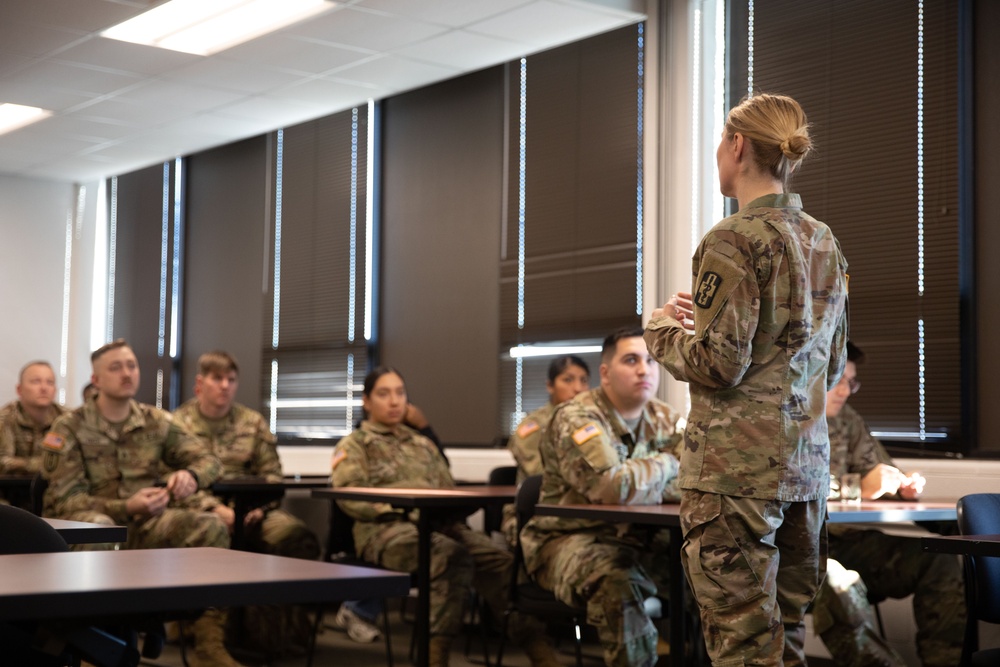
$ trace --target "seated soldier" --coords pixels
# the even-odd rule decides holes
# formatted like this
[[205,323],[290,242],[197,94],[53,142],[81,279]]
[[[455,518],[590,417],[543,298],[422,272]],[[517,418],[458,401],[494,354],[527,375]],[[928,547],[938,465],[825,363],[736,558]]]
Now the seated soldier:
[[[368,416],[357,429],[338,443],[331,463],[334,487],[388,487],[453,488],[455,484],[443,457],[433,442],[402,423],[408,407],[404,381],[396,370],[382,367],[369,373],[364,382],[363,405]],[[495,618],[502,618],[506,605],[506,587],[513,564],[512,554],[495,546],[485,534],[471,530],[463,521],[456,519],[436,525],[431,544],[430,619],[429,664],[433,667],[448,665],[451,642],[460,628],[462,608],[471,584],[490,606]],[[418,533],[414,517],[387,504],[356,501],[336,501],[355,521],[353,532],[357,552],[365,560],[393,570],[415,573],[418,563],[417,551]],[[539,621],[514,616],[510,624],[510,636],[523,647],[533,665],[548,667],[558,664]]]
[[[45,497],[45,516],[110,525],[127,525],[129,538],[124,548],[194,547],[199,546],[229,547],[229,536],[225,524],[217,514],[178,507],[177,503],[215,482],[221,471],[220,463],[203,442],[175,422],[169,413],[133,400],[139,386],[140,374],[135,354],[122,338],[92,353],[93,381],[99,391],[97,398],[57,419],[43,441],[43,469],[50,482]],[[189,663],[196,666],[239,667],[223,646],[225,613],[214,608],[203,613],[193,624],[195,649]],[[160,477],[161,465],[170,471],[162,487]]]
[[[654,398],[659,382],[659,365],[649,356],[641,328],[618,330],[603,341],[599,387],[580,394],[556,408],[540,448],[544,471],[539,502],[553,504],[659,504],[665,499],[678,499],[676,449],[682,437],[677,428],[678,412]],[[528,573],[543,587],[565,603],[587,608],[587,622],[598,630],[606,665],[620,667],[650,666],[656,663],[658,631],[644,609],[644,599],[667,589],[669,535],[666,529],[614,525],[607,522],[534,516],[522,531],[521,538]]]
[[[44,361],[31,361],[22,368],[16,388],[18,399],[0,408],[0,473],[18,475],[33,476],[41,471],[42,441],[54,421],[67,411],[55,401],[56,387],[55,375],[49,363]],[[21,508],[31,510],[29,499],[25,497]],[[0,496],[0,502],[7,503],[6,499]]]
[[[861,582],[876,597],[902,598],[912,594],[917,631],[916,641],[918,653],[925,666],[954,666],[959,664],[966,621],[963,578],[956,556],[923,552],[919,539],[890,535],[877,530],[828,523],[829,557],[860,576]],[[829,427],[832,498],[839,498],[839,481],[844,473],[859,473],[861,477],[861,498],[867,500],[894,497],[915,501],[923,491],[924,479],[917,473],[904,473],[896,467],[879,441],[871,435],[862,417],[846,402],[860,387],[857,368],[864,358],[864,353],[848,341],[848,360],[841,382],[828,392],[826,411]],[[872,613],[865,594],[835,596],[829,589],[832,580],[823,586],[814,604],[814,626],[839,665],[905,665],[902,659],[885,645],[866,620]]]

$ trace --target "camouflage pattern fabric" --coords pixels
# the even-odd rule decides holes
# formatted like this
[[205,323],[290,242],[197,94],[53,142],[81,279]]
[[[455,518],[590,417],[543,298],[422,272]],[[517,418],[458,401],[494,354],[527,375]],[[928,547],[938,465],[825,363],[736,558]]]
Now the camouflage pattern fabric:
[[154,486],[161,478],[161,464],[172,470],[189,470],[201,488],[208,486],[218,478],[221,466],[204,443],[177,424],[169,413],[131,400],[129,417],[120,425],[107,422],[98,412],[95,402],[91,400],[81,407],[57,419],[44,442],[43,469],[49,480],[45,501],[45,516],[67,519],[128,526],[128,548],[142,548],[184,546],[229,546],[229,538],[225,525],[217,515],[169,506],[160,516],[137,518],[127,515],[126,502],[137,490]]
[[812,612],[814,633],[819,634],[839,667],[906,667],[906,663],[881,635],[878,631],[872,606],[868,602],[868,589],[855,571],[847,570],[835,559],[827,558],[827,574],[814,601]]
[[68,411],[63,406],[54,403],[50,406],[44,424],[36,424],[30,416],[25,413],[19,401],[16,400],[0,408],[0,472],[10,474],[19,474],[34,475],[42,470],[42,440],[54,421]]
[[[830,556],[837,559],[846,568],[857,572],[871,593],[877,597],[904,598],[912,594],[914,616],[917,627],[916,643],[919,656],[925,666],[958,665],[960,659],[967,613],[964,596],[964,582],[959,560],[955,556],[923,552],[918,539],[885,534],[880,531],[829,524]],[[862,417],[848,403],[837,416],[829,419],[831,446],[831,480],[847,472],[868,473],[879,463],[894,465],[881,443],[871,435]],[[832,655],[846,662],[853,653],[843,651],[845,643],[841,638],[850,629],[833,626],[821,634]],[[881,648],[865,633],[858,637],[859,644],[851,648],[863,661],[881,653]],[[864,613],[870,606],[866,598],[855,602],[860,609],[851,613]],[[825,613],[817,599],[819,613]]]
[[[498,620],[506,609],[506,587],[510,579],[513,557],[510,552],[499,548],[485,535],[473,531],[458,520],[441,520],[431,537],[430,630],[432,635],[454,636],[460,628],[462,607],[471,584],[489,605]],[[399,424],[394,431],[375,422],[363,421],[359,428],[337,443],[332,464],[332,478],[335,487],[453,488],[455,484],[446,462],[434,443],[411,428]],[[416,572],[418,560],[416,516],[393,508],[390,504],[353,501],[337,501],[347,514],[355,518],[354,533],[356,549],[362,558],[392,570]],[[509,636],[523,646],[544,633],[544,626],[537,620],[513,615],[510,620]]]
[[[546,431],[555,407],[551,402],[546,402],[543,406],[527,415],[510,436],[507,445],[517,464],[517,483],[523,481],[527,476],[542,474],[542,464],[538,446]],[[516,534],[517,526],[516,513],[513,503],[503,506],[503,515],[501,530],[508,543],[512,546],[516,543]]]
[[788,502],[710,494],[694,490],[683,490],[681,505],[681,524],[685,539],[681,553],[683,565],[700,612],[707,650],[715,667],[732,667],[746,665],[805,665],[804,643],[805,637],[804,616],[824,577],[826,565],[825,498],[806,502]]
[[[651,353],[677,380],[689,382],[691,403],[681,458],[682,516],[685,520],[685,567],[703,614],[706,642],[715,665],[767,664],[785,654],[785,664],[796,664],[800,654],[801,616],[817,590],[825,557],[822,525],[829,484],[829,444],[825,415],[826,392],[841,378],[846,361],[847,319],[847,264],[830,229],[805,213],[796,194],[774,194],[761,197],[717,224],[703,239],[693,259],[694,333],[689,333],[677,319],[663,316],[649,321],[644,337]],[[721,562],[711,545],[734,557],[739,543],[740,564]],[[738,592],[755,574],[762,574],[749,598]],[[725,543],[725,522],[733,520],[745,544],[734,535]],[[727,598],[742,613],[746,617],[731,617],[722,605]],[[753,646],[745,660],[738,646]],[[764,568],[765,556],[781,564]]]
[[[587,607],[587,623],[597,628],[607,666],[654,665],[658,632],[643,608],[644,599],[666,588],[668,572],[668,532],[588,520],[536,516],[525,526],[521,536],[527,570],[537,583],[570,605]],[[539,502],[562,504],[656,504],[677,498],[676,480],[678,463],[674,454],[681,437],[677,429],[678,413],[666,404],[652,399],[644,408],[635,435],[629,430],[601,388],[594,388],[557,407],[540,446],[544,472]]]
[[[209,420],[201,415],[196,398],[181,405],[174,413],[174,418],[188,430],[209,444],[223,466],[222,479],[252,476],[275,482],[282,482],[283,474],[277,451],[277,442],[263,417],[258,412],[235,402],[228,415],[220,420]],[[319,555],[320,549],[317,537],[302,521],[290,514],[277,508],[281,501],[265,506],[266,514],[261,523],[246,532],[246,541],[251,550],[271,554],[315,560]]]

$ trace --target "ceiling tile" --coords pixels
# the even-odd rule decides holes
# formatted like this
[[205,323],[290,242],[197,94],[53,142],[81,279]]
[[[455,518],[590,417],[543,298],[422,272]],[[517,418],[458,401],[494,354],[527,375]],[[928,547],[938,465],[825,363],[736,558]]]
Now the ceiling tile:
[[199,60],[201,56],[95,36],[61,52],[56,56],[56,60],[71,63],[79,63],[114,71],[144,76],[157,75]]
[[[632,20],[582,5],[560,3],[549,0],[538,1],[468,26],[468,30],[500,38],[529,43],[541,47],[563,44],[628,23]],[[609,20],[614,21],[614,25],[609,25]]]
[[278,34],[264,37],[226,51],[225,59],[258,66],[265,66],[277,70],[286,70],[308,74],[318,74],[333,68],[356,62],[371,55],[372,51],[346,47],[313,39]]
[[23,69],[10,77],[10,81],[40,82],[59,90],[81,93],[90,96],[105,95],[139,83],[141,79],[136,75],[52,61],[44,61]]
[[447,27],[410,20],[380,12],[366,11],[360,6],[356,7],[352,6],[324,14],[316,19],[294,27],[294,34],[328,42],[360,48],[370,51],[384,51],[393,49],[423,40],[446,31]]
[[219,89],[254,94],[282,86],[300,80],[300,75],[272,69],[268,67],[249,67],[244,63],[227,60],[223,58],[210,58],[169,72],[161,78],[166,81],[185,82],[191,84],[208,86]]
[[413,19],[455,27],[459,27],[491,17],[517,7],[529,4],[533,0],[491,0],[487,2],[471,2],[467,0],[424,0],[418,3],[411,0],[366,0],[362,3],[364,7]]
[[350,82],[371,83],[376,85],[387,94],[410,89],[455,76],[460,73],[459,69],[414,61],[394,56],[374,58],[354,66],[345,67],[324,78],[334,78]]
[[526,45],[507,40],[455,30],[428,40],[396,50],[395,55],[465,70],[479,69],[519,57],[524,51]]

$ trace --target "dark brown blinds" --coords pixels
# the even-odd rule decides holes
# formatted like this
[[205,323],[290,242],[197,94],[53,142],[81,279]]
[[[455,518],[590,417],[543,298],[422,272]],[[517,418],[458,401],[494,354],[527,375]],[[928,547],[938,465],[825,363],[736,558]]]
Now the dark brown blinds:
[[175,162],[157,165],[123,175],[108,181],[110,234],[109,259],[113,259],[112,325],[112,338],[126,338],[139,361],[141,380],[136,400],[155,405],[160,394],[162,408],[171,409],[169,397],[174,379],[174,363],[169,354],[169,343],[173,285],[174,183]]
[[[963,436],[960,327],[958,181],[958,3],[947,0],[924,0],[922,24],[917,0],[823,0],[806,3],[795,0],[754,2],[753,85],[755,91],[787,93],[800,101],[809,116],[818,150],[805,164],[791,189],[802,194],[806,210],[832,227],[850,263],[851,338],[867,352],[868,360],[859,370],[864,389],[851,400],[874,430],[929,435],[928,446],[957,448]],[[733,60],[746,53],[746,25],[732,35]],[[747,80],[730,82],[735,99],[746,93]],[[919,436],[901,437],[919,442]]]
[[[274,285],[274,253],[280,246],[279,291],[271,290],[264,309],[262,383],[265,404],[269,405],[276,394],[276,431],[284,437],[336,437],[350,431],[361,410],[352,403],[360,400],[360,385],[367,370],[367,344],[364,333],[365,311],[365,230],[368,117],[366,106],[284,129],[280,159],[276,156],[276,224],[271,244],[270,281]],[[274,300],[278,294],[278,316],[274,318]],[[277,345],[272,342],[277,327]]]
[[501,270],[501,341],[504,346],[545,341],[604,337],[612,329],[625,324],[638,324],[636,289],[638,162],[639,26],[634,25],[526,58],[525,238],[524,325],[518,328],[519,171],[520,63],[510,65],[509,179],[505,247]]

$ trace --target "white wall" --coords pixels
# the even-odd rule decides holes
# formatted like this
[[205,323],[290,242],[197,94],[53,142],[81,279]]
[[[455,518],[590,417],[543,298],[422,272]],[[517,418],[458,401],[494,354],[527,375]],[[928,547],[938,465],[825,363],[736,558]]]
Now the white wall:
[[[86,185],[81,216],[77,214],[77,188],[74,184],[0,175],[0,269],[4,279],[0,281],[0,299],[8,318],[0,331],[0,402],[14,399],[19,370],[26,362],[37,359],[48,360],[55,368],[60,387],[67,387],[67,405],[77,405],[81,387],[89,380],[89,330],[94,238],[96,184]],[[71,297],[68,304],[63,303],[68,220],[70,225],[72,255],[71,272]],[[63,305],[68,305],[70,317],[66,374],[60,378],[60,363],[63,341]]]

